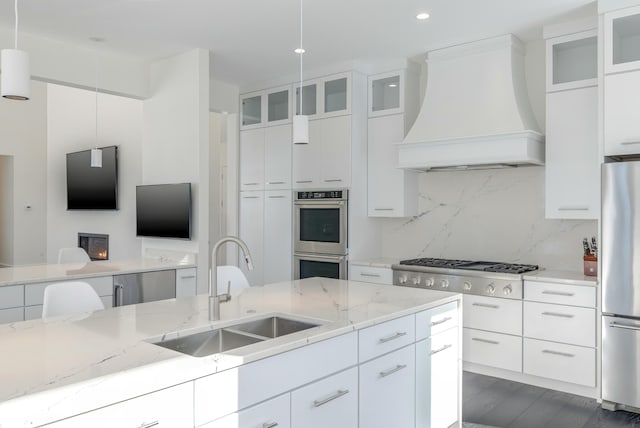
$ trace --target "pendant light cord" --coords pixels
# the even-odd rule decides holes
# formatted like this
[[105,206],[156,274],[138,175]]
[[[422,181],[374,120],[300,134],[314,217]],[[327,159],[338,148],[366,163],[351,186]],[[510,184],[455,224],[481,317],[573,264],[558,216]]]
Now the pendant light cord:
[[97,49],[94,49],[94,57],[95,79],[95,148],[98,149],[98,58]]
[[301,51],[299,55],[300,55],[300,109],[300,115],[304,115],[303,110],[303,56],[304,52],[303,43],[303,0],[300,0],[300,47]]
[[19,21],[18,14],[18,0],[15,0],[14,10],[15,16],[15,29],[14,40],[14,44],[16,51],[18,48],[18,19]]

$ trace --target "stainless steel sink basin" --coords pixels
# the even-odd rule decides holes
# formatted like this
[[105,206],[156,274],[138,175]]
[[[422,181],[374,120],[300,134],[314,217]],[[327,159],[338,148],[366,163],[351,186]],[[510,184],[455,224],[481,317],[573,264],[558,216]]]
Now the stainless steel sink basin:
[[207,331],[164,341],[155,343],[157,345],[193,356],[200,357],[231,350],[255,343],[260,342],[264,339],[241,334],[222,329]]
[[193,356],[200,357],[232,350],[256,343],[315,327],[321,324],[275,316],[235,324],[224,328],[185,335],[180,337],[151,343],[159,346]]
[[234,325],[228,328],[236,331],[245,332],[260,336],[267,338],[272,338],[279,337],[318,326],[319,324],[310,323],[277,316],[266,318]]

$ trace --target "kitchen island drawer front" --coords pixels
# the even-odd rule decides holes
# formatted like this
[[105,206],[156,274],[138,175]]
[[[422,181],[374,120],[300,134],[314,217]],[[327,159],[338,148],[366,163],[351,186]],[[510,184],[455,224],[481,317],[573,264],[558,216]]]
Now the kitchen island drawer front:
[[0,309],[15,308],[24,306],[24,285],[14,285],[12,286],[6,286],[0,287]]
[[595,308],[596,304],[596,287],[588,286],[583,286],[533,281],[524,281],[524,299],[530,301],[588,307]]
[[411,344],[415,341],[415,315],[410,315],[404,317],[385,322],[359,331],[359,361],[366,361],[404,346]]
[[232,369],[195,380],[195,411],[196,427],[283,393],[313,381],[357,364],[357,332],[347,334],[292,350],[288,352],[263,359]]
[[211,423],[204,425],[205,428],[263,428],[267,427],[274,428],[290,428],[290,394],[287,393],[280,396],[241,411],[226,416]]
[[468,362],[485,365],[518,372],[522,372],[522,337],[463,328],[463,361]]
[[530,302],[524,302],[524,337],[559,342],[588,347],[596,347],[596,322],[595,309],[579,307]]
[[24,307],[18,308],[0,309],[0,324],[24,321]]
[[416,341],[418,341],[440,333],[453,327],[458,326],[459,322],[458,302],[453,302],[434,308],[416,314]]
[[512,300],[499,298],[468,295],[464,295],[463,298],[464,305],[463,310],[463,327],[521,336],[522,332],[522,302],[519,300]]
[[350,275],[349,280],[367,282],[381,284],[393,284],[393,276],[391,268],[362,266],[350,265]]
[[358,426],[358,369],[355,367],[291,392],[291,423],[293,427],[306,428],[352,428]]
[[596,387],[596,353],[595,349],[525,338],[523,346],[524,350],[523,367],[524,373],[566,382],[592,387]]
[[[64,281],[53,281],[51,282],[28,284],[25,287],[25,306],[43,305],[44,300],[44,291],[47,286],[56,283]],[[100,277],[84,278],[70,279],[63,282],[72,281],[79,281],[89,283],[100,296],[108,296],[113,294],[113,277],[110,276],[106,277]]]

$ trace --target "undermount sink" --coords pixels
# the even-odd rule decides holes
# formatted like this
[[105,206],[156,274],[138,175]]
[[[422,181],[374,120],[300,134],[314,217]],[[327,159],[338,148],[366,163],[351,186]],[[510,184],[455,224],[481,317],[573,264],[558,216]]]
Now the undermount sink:
[[276,316],[271,316],[266,318],[235,324],[224,328],[196,333],[171,339],[151,343],[159,346],[193,356],[200,357],[232,350],[273,338],[279,337],[312,328],[321,324]]

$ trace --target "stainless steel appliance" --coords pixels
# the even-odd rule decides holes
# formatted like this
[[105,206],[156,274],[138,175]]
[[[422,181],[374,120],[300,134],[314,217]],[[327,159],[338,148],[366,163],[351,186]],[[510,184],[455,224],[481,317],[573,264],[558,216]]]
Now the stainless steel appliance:
[[603,407],[613,410],[620,408],[640,412],[640,332],[640,161],[605,163],[602,168],[602,311],[602,389]]
[[347,279],[348,247],[348,190],[302,191],[295,192],[294,203],[294,279],[302,279],[315,276],[342,279]]
[[488,296],[500,297],[510,299],[523,299],[523,273],[539,270],[537,265],[514,264],[483,261],[454,260],[434,258],[422,258],[418,259],[404,260],[393,266],[393,283],[396,285]]
[[114,275],[113,298],[113,305],[118,306],[148,302],[173,298],[176,298],[176,279],[175,270],[145,272],[120,275]]

